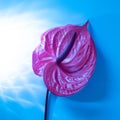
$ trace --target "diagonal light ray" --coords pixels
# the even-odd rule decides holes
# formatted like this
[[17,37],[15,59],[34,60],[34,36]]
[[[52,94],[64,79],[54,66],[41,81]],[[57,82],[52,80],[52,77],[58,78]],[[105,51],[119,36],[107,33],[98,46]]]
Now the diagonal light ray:
[[[50,27],[55,26],[55,22],[54,24],[47,19],[43,18],[42,17],[43,13],[41,12],[39,15],[42,13],[41,18],[38,19],[32,12],[21,12],[23,13],[6,12],[3,15],[3,11],[0,11],[0,96],[4,101],[8,100],[17,101],[21,103],[31,104],[31,103],[36,101],[37,102],[39,101],[40,97],[37,97],[38,100],[36,100],[36,96],[39,96],[41,91],[42,95],[45,91],[44,85],[42,81],[39,77],[34,76],[31,66],[31,58],[32,52],[39,42],[40,36],[41,33]],[[32,98],[30,100],[29,96],[30,97]]]

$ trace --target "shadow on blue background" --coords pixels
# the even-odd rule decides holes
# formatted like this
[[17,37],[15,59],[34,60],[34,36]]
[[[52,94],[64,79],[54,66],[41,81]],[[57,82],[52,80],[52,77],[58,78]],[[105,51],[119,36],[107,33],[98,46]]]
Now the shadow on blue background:
[[48,105],[49,103],[48,108],[48,114],[47,119],[50,120],[53,118],[54,118],[55,109],[56,101],[58,97],[58,96],[55,95],[51,93],[49,95],[49,101]]
[[[51,118],[55,118],[57,120],[59,120],[60,116],[63,120],[67,119],[74,120],[103,120],[116,120],[120,119],[119,110],[120,104],[119,99],[120,101],[119,92],[119,71],[118,69],[120,65],[119,58],[120,58],[120,54],[118,54],[119,48],[119,42],[120,38],[119,33],[120,23],[120,15],[114,14],[106,14],[102,16],[98,16],[90,19],[90,25],[91,23],[89,30],[92,36],[95,43],[97,55],[96,67],[92,77],[91,78],[88,83],[82,90],[75,94],[71,96],[67,97],[57,97],[57,104],[54,103],[54,100],[50,103],[52,107],[54,107],[51,112],[52,113]],[[57,116],[57,118],[52,116],[55,112]],[[56,101],[56,96],[55,98],[55,103]],[[64,114],[64,116],[61,115]]]

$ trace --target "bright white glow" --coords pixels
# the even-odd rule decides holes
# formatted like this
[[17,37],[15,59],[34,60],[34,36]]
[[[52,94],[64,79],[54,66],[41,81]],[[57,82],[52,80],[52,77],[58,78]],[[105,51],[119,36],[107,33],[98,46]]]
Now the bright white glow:
[[[17,100],[23,103],[27,103],[30,104],[30,101],[27,101],[27,98],[24,97],[27,95],[23,95],[22,91],[28,95],[26,96],[30,96],[31,94],[36,97],[35,94],[38,94],[37,90],[38,91],[43,91],[42,86],[40,88],[38,83],[37,85],[32,79],[30,76],[34,77],[31,66],[31,61],[32,52],[38,44],[39,43],[40,35],[41,33],[53,25],[50,21],[49,23],[46,19],[39,18],[39,19],[35,17],[32,13],[27,12],[25,13],[18,13],[20,14],[14,13],[6,13],[5,15],[1,14],[0,14],[0,97],[5,100],[9,99],[12,100]],[[4,11],[0,12],[1,13]]]

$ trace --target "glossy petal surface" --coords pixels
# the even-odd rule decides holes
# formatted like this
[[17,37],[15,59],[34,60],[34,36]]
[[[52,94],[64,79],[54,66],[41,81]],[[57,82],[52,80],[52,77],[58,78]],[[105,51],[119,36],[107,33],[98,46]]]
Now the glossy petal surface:
[[[95,47],[92,39],[87,29],[87,24],[86,24],[82,26],[68,25],[55,28],[54,28],[44,33],[41,37],[40,41],[40,45],[34,50],[33,55],[33,64],[32,62],[34,73],[40,76],[43,76],[44,80],[45,83],[48,89],[53,93],[60,96],[68,96],[77,92],[83,88],[88,81],[92,74],[94,70],[96,60],[96,56]],[[73,33],[76,33],[76,38],[71,50],[70,49],[69,53],[65,59],[59,64],[55,61],[64,51],[66,47],[70,41],[73,35]]]

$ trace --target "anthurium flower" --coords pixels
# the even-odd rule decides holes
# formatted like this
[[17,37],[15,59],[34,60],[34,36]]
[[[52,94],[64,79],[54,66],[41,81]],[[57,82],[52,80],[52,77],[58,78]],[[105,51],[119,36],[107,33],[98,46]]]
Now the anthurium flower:
[[43,76],[43,79],[49,91],[50,91],[54,94],[61,96],[68,96],[77,92],[83,88],[90,78],[91,77],[94,70],[96,59],[96,55],[94,43],[91,36],[90,35],[89,31],[87,30],[87,26],[88,22],[87,22],[82,26],[73,25],[69,24],[65,26],[62,26],[51,29],[44,33],[42,35],[40,39],[40,43],[38,47],[34,50],[32,57],[32,66],[35,74],[39,76]]

